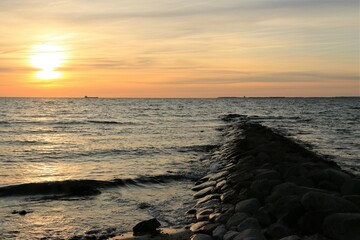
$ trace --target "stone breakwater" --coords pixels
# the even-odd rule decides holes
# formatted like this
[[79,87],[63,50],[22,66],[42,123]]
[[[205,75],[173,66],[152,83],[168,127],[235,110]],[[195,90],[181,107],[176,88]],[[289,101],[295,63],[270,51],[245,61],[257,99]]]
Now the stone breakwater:
[[333,162],[306,149],[300,145],[268,128],[258,124],[246,122],[234,122],[224,130],[224,143],[213,155],[211,161],[216,170],[198,180],[192,190],[196,192],[194,196],[197,200],[197,205],[186,214],[195,216],[196,222],[189,227],[192,233],[191,240],[263,240],[267,239],[296,240],[300,239],[313,240],[331,239],[340,240],[353,240],[360,239],[360,178],[343,171]]

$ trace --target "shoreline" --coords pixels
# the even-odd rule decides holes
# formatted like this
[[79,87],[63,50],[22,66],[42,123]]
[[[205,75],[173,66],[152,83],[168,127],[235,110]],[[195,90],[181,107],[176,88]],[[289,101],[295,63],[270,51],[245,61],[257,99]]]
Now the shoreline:
[[[164,239],[219,240],[233,240],[250,239],[273,240],[277,239],[288,240],[326,240],[330,239],[341,240],[356,240],[360,235],[360,177],[345,171],[334,162],[308,149],[296,142],[262,125],[239,120],[237,115],[228,115],[225,119],[229,124],[224,130],[224,142],[212,155],[211,160],[212,168],[216,170],[198,180],[192,188],[197,204],[185,214],[193,217],[194,223],[186,228],[190,229],[191,237],[187,238],[189,233],[183,229],[181,235],[169,233]],[[111,238],[115,240],[138,239],[147,239],[151,237],[131,238],[132,234],[128,232],[126,236]]]
[[225,120],[231,123],[225,132],[225,141],[218,151],[214,151],[212,162],[219,167],[218,171],[209,174],[198,181],[193,189],[198,203],[189,213],[194,214],[195,222],[190,228],[193,234],[191,239],[195,240],[222,239],[226,240],[255,239],[278,239],[289,240],[306,239],[310,240],[323,239],[354,240],[360,237],[360,177],[344,171],[334,162],[326,159],[276,132],[259,124],[246,122],[237,122],[237,115],[229,115]]

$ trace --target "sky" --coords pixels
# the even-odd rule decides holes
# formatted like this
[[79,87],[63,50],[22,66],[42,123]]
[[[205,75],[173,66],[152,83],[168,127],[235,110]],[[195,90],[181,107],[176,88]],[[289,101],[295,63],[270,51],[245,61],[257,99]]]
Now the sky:
[[353,0],[184,0],[37,0],[0,0],[0,97],[82,97],[86,95],[104,97],[145,97],[166,98],[174,97],[275,96],[360,96],[360,33],[359,0]]

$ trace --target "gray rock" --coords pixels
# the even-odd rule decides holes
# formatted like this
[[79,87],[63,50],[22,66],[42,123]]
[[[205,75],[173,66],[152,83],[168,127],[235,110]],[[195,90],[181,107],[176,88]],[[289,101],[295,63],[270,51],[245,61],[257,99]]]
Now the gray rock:
[[222,223],[220,224],[224,223],[225,224],[230,218],[233,214],[229,213],[224,213],[220,214],[217,218],[216,216],[215,221],[217,223]]
[[188,215],[192,215],[196,214],[197,210],[195,209],[191,209],[189,210],[184,214]]
[[218,181],[220,182],[216,183],[216,187],[215,185],[216,189],[220,189],[227,183],[226,180],[221,180],[223,181]]
[[360,210],[360,195],[347,195],[342,197],[344,198],[344,199],[349,201],[356,205]]
[[209,235],[203,234],[196,234],[192,236],[191,236],[190,240],[210,240],[214,239]]
[[323,222],[326,217],[332,213],[328,211],[311,211],[309,212],[308,212],[299,220],[298,225],[300,228],[302,233],[306,235],[312,235],[318,233],[322,231]]
[[260,240],[266,240],[266,239],[263,234],[261,230],[257,229],[246,229],[238,234],[234,239],[235,240],[253,239]]
[[202,184],[197,185],[192,188],[193,191],[197,191],[201,190],[205,188],[214,186],[217,183],[214,181],[205,181],[207,182],[203,182]]
[[287,223],[292,224],[301,216],[303,212],[299,197],[296,195],[288,195],[290,196],[285,196],[277,200],[276,203],[270,205],[269,210],[269,212],[279,220],[281,219],[286,221]]
[[217,218],[222,214],[220,213],[211,213],[209,216],[209,217],[208,221],[213,222],[215,222]]
[[243,220],[249,216],[247,213],[234,213],[236,214],[232,215],[226,223],[226,228],[229,229],[232,227],[235,227],[240,224]]
[[134,226],[132,230],[134,235],[139,235],[148,233],[152,233],[156,231],[157,228],[161,226],[160,222],[156,219],[154,218],[152,219],[140,222]]
[[202,227],[207,224],[209,224],[209,222],[207,221],[202,221],[195,223],[190,227],[190,231],[193,231],[191,232],[196,233],[200,231],[201,227]]
[[250,187],[250,191],[252,195],[259,199],[262,199],[270,193],[271,189],[272,188],[267,179],[260,179],[262,180],[257,180],[253,181],[253,182]]
[[329,180],[335,184],[339,187],[341,187],[346,180],[350,179],[350,177],[347,173],[340,171],[342,170],[330,169],[326,169],[325,171],[328,175],[329,176]]
[[307,178],[303,176],[296,176],[291,178],[290,177],[289,182],[292,182],[299,186],[310,187],[314,187],[315,185],[313,181],[309,178]]
[[274,187],[272,191],[270,196],[266,198],[266,202],[269,203],[274,203],[280,198],[289,195],[295,195],[297,192],[297,185],[293,183],[289,182],[285,182]]
[[203,210],[197,213],[196,216],[197,221],[207,221],[209,218],[209,216],[212,212],[213,214],[213,209],[206,209],[204,210]]
[[301,240],[301,238],[299,236],[295,235],[290,235],[292,236],[288,236],[280,239],[281,240]]
[[324,220],[323,229],[324,234],[332,239],[341,240],[358,240],[360,236],[360,214],[344,213],[337,213],[329,216]]
[[261,169],[260,173],[255,176],[255,179],[258,180],[264,179],[273,180],[280,180],[281,178],[281,176],[277,171],[268,169]]
[[344,195],[360,195],[360,179],[349,179],[345,181],[341,188],[341,193]]
[[222,171],[211,175],[209,178],[209,180],[213,180],[214,181],[226,176],[229,174],[229,171]]
[[330,191],[335,191],[335,192],[339,190],[339,188],[333,183],[329,181],[323,180],[319,182],[318,187],[318,188]]
[[237,231],[241,232],[247,229],[257,229],[261,231],[261,228],[259,223],[257,219],[252,217],[248,217],[250,218],[247,218],[243,221],[237,226]]
[[348,201],[342,198],[323,193],[319,192],[308,192],[302,197],[301,202],[305,208],[309,211],[333,211],[339,213],[355,212],[359,212],[359,211],[358,207],[351,202]]
[[255,198],[251,198],[251,199],[244,200],[240,202],[238,202],[235,206],[235,212],[245,212],[250,214],[254,214],[260,207],[261,206],[259,201]]
[[217,226],[214,230],[212,234],[213,238],[217,240],[222,240],[227,231],[227,230],[224,224]]
[[270,238],[278,239],[291,235],[291,233],[289,229],[283,224],[279,222],[276,222],[269,226],[266,230],[266,235],[272,237]]
[[204,196],[209,194],[213,191],[214,187],[210,186],[210,187],[205,188],[201,190],[194,194],[194,198],[200,198],[204,197]]
[[226,192],[220,196],[220,200],[224,203],[233,203],[237,201],[237,194],[234,190],[230,190]]
[[233,240],[239,233],[240,232],[234,231],[229,231],[225,233],[223,240]]
[[213,199],[219,199],[220,197],[220,195],[218,194],[210,194],[208,195],[207,195],[199,199],[198,198],[197,204],[201,204]]
[[257,218],[257,219],[261,226],[266,227],[270,225],[271,223],[272,225],[272,221],[270,217],[268,212],[265,207],[260,208],[255,214],[254,217]]

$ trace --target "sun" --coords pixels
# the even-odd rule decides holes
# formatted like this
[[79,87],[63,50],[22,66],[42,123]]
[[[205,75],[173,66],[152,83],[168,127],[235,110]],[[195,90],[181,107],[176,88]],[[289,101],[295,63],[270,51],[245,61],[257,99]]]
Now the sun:
[[36,77],[40,79],[47,80],[56,79],[61,77],[61,72],[56,71],[56,68],[59,68],[63,63],[66,57],[65,51],[62,47],[55,45],[46,43],[48,44],[43,44],[34,46],[31,52],[30,57],[30,61],[32,65],[36,68],[42,70],[36,73]]

